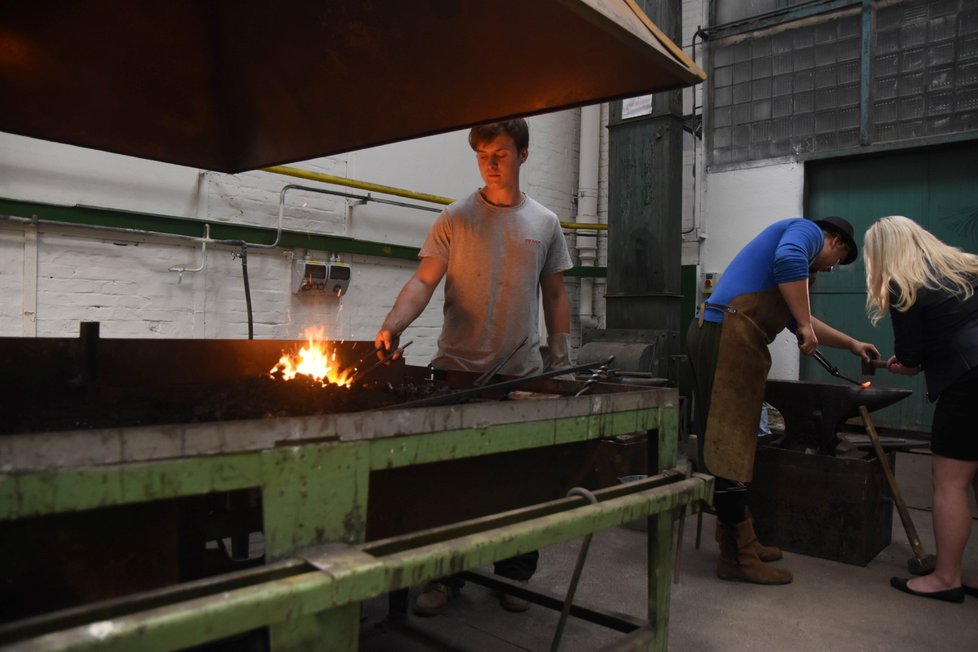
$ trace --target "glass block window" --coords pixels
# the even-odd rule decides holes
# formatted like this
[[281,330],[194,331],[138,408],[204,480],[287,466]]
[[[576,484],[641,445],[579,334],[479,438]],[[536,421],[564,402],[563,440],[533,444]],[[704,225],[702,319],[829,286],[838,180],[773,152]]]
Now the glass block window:
[[875,47],[873,53],[873,69],[872,137],[874,142],[885,142],[963,132],[978,128],[978,4],[972,0],[911,0],[903,3],[881,7],[877,10]]
[[723,164],[800,154],[859,145],[860,16],[856,13],[794,28],[769,30],[755,35],[728,38],[714,45],[710,81],[712,104],[712,164]]
[[728,23],[775,11],[808,3],[812,0],[714,0],[714,6],[715,24],[721,24]]
[[[771,158],[843,152],[860,146],[861,82],[861,12],[857,8],[709,41],[710,54],[707,145],[710,165],[723,165]],[[936,137],[978,129],[978,0],[902,0],[878,5],[870,53],[869,144]]]

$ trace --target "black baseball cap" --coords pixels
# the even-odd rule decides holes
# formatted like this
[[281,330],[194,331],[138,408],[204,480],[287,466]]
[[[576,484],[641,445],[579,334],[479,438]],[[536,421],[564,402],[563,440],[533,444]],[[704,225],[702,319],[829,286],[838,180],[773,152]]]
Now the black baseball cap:
[[840,217],[832,216],[813,220],[821,229],[840,236],[847,246],[849,250],[849,255],[840,263],[843,265],[851,264],[858,257],[858,248],[853,236],[853,227],[850,222]]

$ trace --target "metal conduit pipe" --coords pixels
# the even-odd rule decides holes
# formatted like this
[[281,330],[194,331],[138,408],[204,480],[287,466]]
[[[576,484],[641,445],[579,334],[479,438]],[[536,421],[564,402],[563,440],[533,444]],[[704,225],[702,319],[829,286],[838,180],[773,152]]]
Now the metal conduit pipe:
[[[578,201],[577,225],[579,226],[598,223],[597,205],[598,201],[600,142],[601,105],[594,105],[581,108]],[[581,278],[579,297],[579,320],[581,328],[596,328],[598,323],[593,310],[594,280],[586,276]],[[577,233],[577,250],[581,267],[593,267],[597,258],[597,232],[589,230]]]
[[283,166],[273,166],[261,169],[267,172],[349,187],[424,201],[445,205],[451,204],[455,199],[407,190],[375,183],[359,181],[333,175],[305,170],[298,168]]
[[[360,181],[323,173],[285,166],[274,166],[261,169],[262,171],[327,183],[366,190],[449,206],[455,199],[429,194],[369,182]],[[560,221],[562,228],[573,229],[607,230],[607,224],[582,224],[575,222]],[[405,204],[381,200],[369,196],[357,198],[366,200],[429,210],[412,204]]]

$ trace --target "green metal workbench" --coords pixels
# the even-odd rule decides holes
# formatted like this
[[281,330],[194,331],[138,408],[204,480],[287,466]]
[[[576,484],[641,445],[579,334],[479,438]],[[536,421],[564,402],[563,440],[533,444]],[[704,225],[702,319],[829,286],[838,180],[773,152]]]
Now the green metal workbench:
[[[82,514],[241,490],[259,490],[264,552],[260,566],[88,603],[0,625],[0,648],[14,650],[175,650],[266,628],[273,650],[356,650],[361,601],[648,516],[649,558],[647,627],[640,637],[642,649],[666,650],[672,564],[672,524],[677,514],[699,510],[710,498],[713,479],[677,471],[678,395],[674,388],[631,388],[607,393],[533,401],[500,401],[299,417],[8,435],[0,437],[0,526],[9,527],[68,514]],[[554,451],[568,458],[597,444],[636,434],[648,436],[649,479],[640,482],[593,488],[597,504],[550,487],[545,494],[528,490],[532,502],[491,514],[478,507],[480,492],[473,492],[471,517],[378,538],[368,532],[372,485],[385,474],[440,464]],[[404,497],[404,510],[421,509]]]

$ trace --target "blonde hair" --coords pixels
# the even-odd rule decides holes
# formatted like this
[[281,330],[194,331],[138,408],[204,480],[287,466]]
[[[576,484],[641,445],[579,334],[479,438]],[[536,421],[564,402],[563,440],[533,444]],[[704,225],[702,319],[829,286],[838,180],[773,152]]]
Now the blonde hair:
[[[978,256],[946,244],[911,219],[901,216],[889,216],[878,219],[866,232],[863,247],[866,272],[867,294],[866,306],[869,317],[874,325],[887,315],[891,307],[902,312],[913,305],[921,288],[946,291],[965,300],[974,293],[973,286],[978,278]],[[896,296],[896,302],[890,306],[890,292]]]

